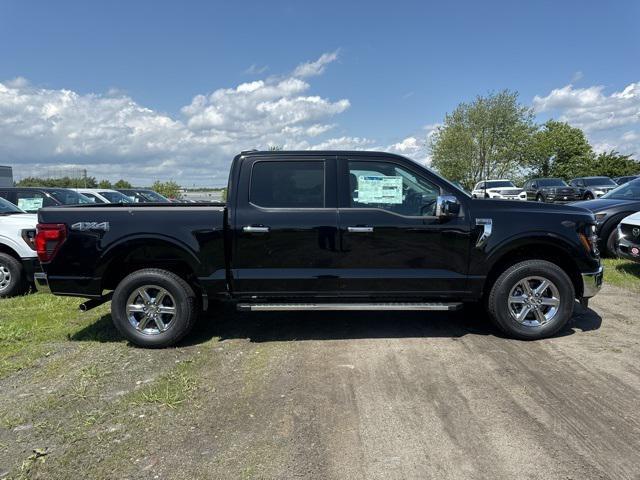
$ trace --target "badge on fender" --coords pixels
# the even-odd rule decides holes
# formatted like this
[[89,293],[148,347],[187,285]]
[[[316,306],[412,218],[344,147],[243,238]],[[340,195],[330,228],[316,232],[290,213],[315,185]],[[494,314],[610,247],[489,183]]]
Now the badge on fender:
[[78,222],[71,225],[70,229],[78,231],[109,231],[110,227],[109,222]]

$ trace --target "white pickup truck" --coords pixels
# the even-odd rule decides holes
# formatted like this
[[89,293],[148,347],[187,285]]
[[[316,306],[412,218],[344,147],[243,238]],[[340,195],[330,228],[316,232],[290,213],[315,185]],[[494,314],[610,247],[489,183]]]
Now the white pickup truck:
[[35,232],[37,221],[37,215],[29,214],[0,197],[0,298],[18,295],[25,292],[29,284],[33,283],[33,275],[39,264],[35,248]]

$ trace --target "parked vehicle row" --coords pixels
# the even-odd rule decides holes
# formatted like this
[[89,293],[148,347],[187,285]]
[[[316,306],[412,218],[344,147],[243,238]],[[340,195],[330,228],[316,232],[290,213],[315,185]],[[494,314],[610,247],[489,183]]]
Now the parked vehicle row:
[[218,308],[218,300],[234,301],[238,309],[251,311],[354,310],[400,310],[447,311],[459,309],[464,302],[482,301],[495,324],[510,336],[523,339],[538,339],[559,332],[571,317],[576,298],[585,302],[601,289],[602,271],[595,236],[596,220],[592,212],[575,206],[475,199],[429,169],[403,157],[387,153],[335,151],[253,152],[238,154],[231,166],[227,204],[99,205],[40,209],[36,244],[43,271],[35,276],[39,287],[57,294],[85,297],[84,310],[110,300],[114,326],[133,343],[151,348],[173,345],[188,333],[201,309]]
[[[574,178],[568,183],[560,178],[536,178],[526,181],[521,190],[511,180],[490,180],[478,182],[472,192],[472,197],[477,198],[515,200],[525,200],[549,203],[562,203],[599,198],[620,185],[609,177],[586,177]],[[621,185],[637,177],[619,177]]]
[[37,216],[32,214],[28,214],[3,198],[0,198],[0,297],[7,297],[23,293],[29,284],[33,282],[34,272],[39,265],[36,252],[35,240]]
[[106,189],[89,189],[79,188],[75,189],[42,187],[6,187],[0,189],[0,198],[4,198],[28,213],[36,213],[40,208],[53,206],[68,205],[78,205],[96,203],[100,204],[111,203],[168,203],[169,200],[156,192],[148,189],[124,189],[120,190]]

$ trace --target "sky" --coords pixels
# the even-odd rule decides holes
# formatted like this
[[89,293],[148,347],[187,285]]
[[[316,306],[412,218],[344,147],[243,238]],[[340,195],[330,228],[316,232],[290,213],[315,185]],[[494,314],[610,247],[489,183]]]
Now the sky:
[[401,1],[224,1],[42,1],[0,0],[0,164],[13,165],[16,178],[82,168],[91,176],[113,180],[126,178],[139,185],[149,185],[155,180],[174,180],[184,186],[224,186],[231,160],[241,150],[277,145],[289,149],[374,149],[400,153],[426,164],[430,163],[428,137],[460,102],[472,100],[478,95],[507,88],[519,92],[521,102],[535,109],[538,122],[553,117],[584,129],[595,150],[615,150],[640,156],[640,1]]

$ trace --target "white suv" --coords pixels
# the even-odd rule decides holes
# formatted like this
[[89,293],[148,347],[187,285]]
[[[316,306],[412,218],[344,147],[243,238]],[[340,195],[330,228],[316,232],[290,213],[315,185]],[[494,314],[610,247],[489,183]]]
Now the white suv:
[[39,265],[35,248],[35,232],[37,221],[37,215],[29,214],[0,197],[0,298],[17,295],[25,292],[29,284],[33,282],[34,272]]
[[636,262],[640,262],[640,211],[625,218],[619,223],[618,227],[617,255],[623,258],[630,259]]
[[486,181],[478,182],[472,192],[472,197],[477,198],[504,199],[511,200],[518,200],[527,201],[527,195],[525,190],[517,187],[514,183],[509,180],[488,180]]

